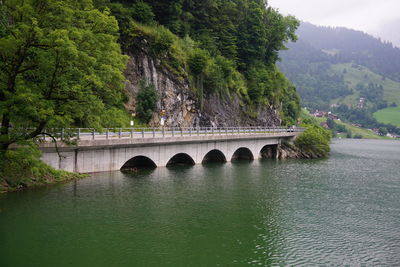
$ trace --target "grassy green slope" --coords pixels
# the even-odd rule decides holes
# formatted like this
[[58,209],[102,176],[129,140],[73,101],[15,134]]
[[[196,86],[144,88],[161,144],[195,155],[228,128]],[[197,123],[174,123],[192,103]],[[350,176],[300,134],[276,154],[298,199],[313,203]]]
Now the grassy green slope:
[[[400,83],[384,77],[371,71],[369,69],[362,66],[354,66],[350,63],[345,64],[340,64],[332,65],[332,70],[338,74],[343,74],[345,82],[348,84],[349,88],[353,89],[354,93],[344,98],[332,101],[332,103],[343,103],[352,106],[356,105],[359,99],[359,92],[355,90],[356,85],[360,83],[366,84],[371,83],[382,85],[384,89],[384,98],[389,104],[393,102],[400,106]],[[400,126],[400,108],[386,108],[375,113],[374,116],[379,122]]]
[[[386,137],[380,136],[374,133],[373,131],[366,129],[354,126],[350,124],[341,121],[337,121],[337,119],[335,122],[340,125],[343,125],[352,132],[353,136],[357,135],[361,135],[363,139],[389,139]],[[341,135],[338,136],[345,137],[345,134]]]
[[[367,84],[371,82],[375,84],[383,85],[384,90],[384,99],[390,103],[394,102],[400,106],[400,83],[389,79],[390,78],[385,78],[380,75],[373,72],[367,68],[362,66],[353,67],[351,63],[347,63],[345,64],[340,64],[332,65],[332,70],[338,74],[343,74],[345,81],[349,86],[350,88],[354,89],[359,82],[360,83]],[[358,92],[354,90],[354,94],[338,101],[342,103],[349,104],[355,104],[359,97]],[[346,73],[343,72],[346,68]]]
[[[344,125],[345,127],[351,131],[353,136],[357,135],[361,135],[363,139],[388,139],[387,137],[383,137],[376,134],[370,130],[362,128],[337,120],[335,120],[336,123],[340,125]],[[319,124],[323,122],[326,122],[327,118],[312,117],[310,113],[305,109],[301,109],[301,114],[300,116],[302,120],[306,119],[310,119],[315,122]],[[346,138],[346,134],[345,133],[343,134],[339,134],[338,137]]]
[[378,112],[374,113],[374,117],[380,122],[390,124],[392,124],[400,127],[400,107],[390,107],[385,109],[377,111]]

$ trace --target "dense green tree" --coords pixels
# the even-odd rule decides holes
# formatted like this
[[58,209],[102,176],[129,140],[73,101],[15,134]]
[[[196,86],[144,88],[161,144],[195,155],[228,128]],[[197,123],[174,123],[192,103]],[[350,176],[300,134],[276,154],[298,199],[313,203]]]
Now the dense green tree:
[[195,87],[197,91],[200,102],[200,108],[202,108],[203,101],[204,87],[204,76],[208,63],[208,56],[206,52],[204,50],[200,49],[195,49],[190,56],[188,63],[189,64],[189,68],[194,78]]
[[122,71],[125,67],[126,57],[122,55],[117,40],[118,27],[117,22],[105,9],[102,13],[93,7],[90,0],[77,1],[73,0],[9,0],[0,5],[1,20],[0,45],[0,118],[1,122],[0,145],[3,152],[13,143],[33,138],[46,131],[46,127],[67,127],[72,126],[89,127],[98,127],[110,123],[106,118],[122,116],[123,112],[120,108],[124,98]]
[[317,157],[323,157],[327,156],[330,151],[329,145],[331,137],[331,133],[327,130],[317,125],[302,125],[307,128],[301,135],[297,137],[294,143],[299,148],[304,152],[314,155]]
[[352,131],[348,129],[346,131],[346,138],[352,138],[353,136]]
[[385,127],[380,127],[379,130],[379,134],[382,136],[386,136],[388,133],[388,129]]
[[146,84],[143,80],[140,83],[140,89],[137,95],[136,100],[136,109],[137,115],[140,121],[147,124],[151,120],[153,113],[155,110],[158,97],[157,92],[155,89],[154,85],[150,84]]
[[329,118],[328,118],[326,122],[329,128],[332,129],[336,129],[336,124],[333,119]]

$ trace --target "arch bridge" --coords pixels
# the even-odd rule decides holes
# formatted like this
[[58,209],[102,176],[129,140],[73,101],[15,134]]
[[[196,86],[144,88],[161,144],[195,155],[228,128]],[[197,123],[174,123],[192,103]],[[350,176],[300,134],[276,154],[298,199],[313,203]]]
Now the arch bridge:
[[227,162],[240,159],[253,160],[265,156],[274,157],[278,145],[285,140],[292,140],[304,130],[300,128],[273,128],[253,127],[251,128],[226,128],[168,129],[120,129],[111,131],[107,129],[100,132],[86,129],[78,129],[76,145],[70,146],[60,142],[56,148],[54,143],[46,141],[41,142],[42,160],[55,168],[74,172],[85,173],[103,172],[144,167],[158,167],[179,164],[199,164],[209,162]]

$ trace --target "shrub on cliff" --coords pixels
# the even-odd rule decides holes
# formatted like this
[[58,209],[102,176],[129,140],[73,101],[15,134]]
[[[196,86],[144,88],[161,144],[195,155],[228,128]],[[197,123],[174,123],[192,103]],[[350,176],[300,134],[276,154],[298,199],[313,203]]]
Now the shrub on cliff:
[[156,108],[157,97],[157,93],[154,87],[155,86],[151,84],[147,84],[143,81],[141,81],[140,85],[140,89],[137,95],[136,102],[136,110],[139,120],[143,123],[149,123],[152,117],[152,115]]
[[329,154],[330,150],[330,145],[329,147],[331,137],[331,133],[327,130],[320,126],[311,124],[306,125],[302,125],[308,128],[299,136],[297,138],[294,143],[302,152],[310,155],[313,157],[325,157]]

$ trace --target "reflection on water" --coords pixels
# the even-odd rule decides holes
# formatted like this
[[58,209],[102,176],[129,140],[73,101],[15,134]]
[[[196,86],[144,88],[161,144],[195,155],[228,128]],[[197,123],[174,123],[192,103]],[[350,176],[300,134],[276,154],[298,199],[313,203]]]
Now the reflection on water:
[[234,163],[212,163],[187,167],[179,166],[127,173],[116,172],[97,174],[90,178],[69,184],[0,196],[0,266],[259,266],[282,265],[308,266],[313,265],[396,265],[400,260],[400,143],[392,141],[342,140],[332,144],[332,157],[326,160],[252,161],[238,161]]

